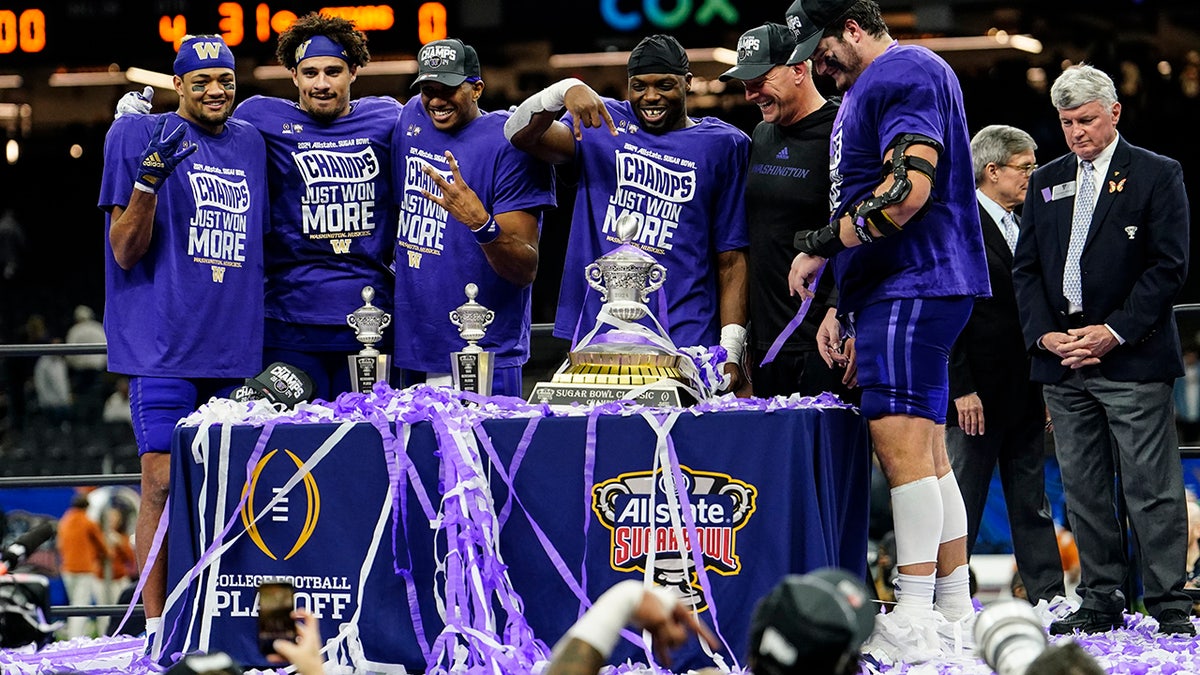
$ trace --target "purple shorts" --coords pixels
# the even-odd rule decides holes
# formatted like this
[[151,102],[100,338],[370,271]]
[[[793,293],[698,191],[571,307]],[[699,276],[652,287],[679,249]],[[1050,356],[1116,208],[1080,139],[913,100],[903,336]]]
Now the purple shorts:
[[226,378],[216,379],[196,378],[192,379],[139,376],[131,376],[130,381],[130,401],[133,425],[139,456],[149,452],[169,453],[174,429],[179,420],[194,412],[198,407],[213,397],[225,397],[244,382]]
[[975,301],[969,297],[944,298],[887,300],[871,304],[853,315],[852,322],[858,368],[857,374],[862,393],[861,411],[869,420],[891,415],[907,415],[929,419],[944,425],[949,395],[948,368],[951,349],[970,316]]

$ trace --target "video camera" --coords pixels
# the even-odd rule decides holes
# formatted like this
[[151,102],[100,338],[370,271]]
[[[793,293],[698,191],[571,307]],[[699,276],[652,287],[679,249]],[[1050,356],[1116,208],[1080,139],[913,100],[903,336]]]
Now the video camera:
[[8,573],[26,560],[29,554],[51,538],[55,532],[54,525],[48,522],[39,525],[17,539],[0,553],[0,648],[11,648],[34,644],[40,648],[49,642],[62,623],[50,623],[49,580],[42,574]]

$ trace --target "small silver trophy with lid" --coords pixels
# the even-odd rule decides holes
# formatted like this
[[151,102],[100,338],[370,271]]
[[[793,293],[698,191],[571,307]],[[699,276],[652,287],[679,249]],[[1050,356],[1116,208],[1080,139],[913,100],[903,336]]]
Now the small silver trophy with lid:
[[366,285],[361,292],[364,305],[347,315],[347,324],[355,329],[356,339],[365,346],[355,355],[348,356],[351,380],[353,391],[364,394],[370,393],[375,383],[388,380],[390,357],[374,347],[382,338],[382,330],[391,324],[391,315],[371,304],[376,291],[371,287]]
[[487,326],[491,324],[495,317],[495,312],[476,302],[479,288],[473,283],[468,283],[465,287],[467,302],[450,312],[449,319],[458,329],[460,335],[467,343],[464,349],[451,354],[451,375],[454,388],[487,396],[491,396],[494,371],[494,354],[484,350],[476,343],[485,336]]

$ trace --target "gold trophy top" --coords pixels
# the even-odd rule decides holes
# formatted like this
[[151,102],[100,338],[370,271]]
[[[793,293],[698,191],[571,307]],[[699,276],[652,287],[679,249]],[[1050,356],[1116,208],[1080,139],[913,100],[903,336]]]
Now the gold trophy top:
[[375,293],[374,289],[370,286],[365,286],[360,293],[365,304],[347,315],[347,324],[355,329],[356,339],[365,346],[360,352],[361,355],[374,355],[380,353],[373,346],[382,339],[382,330],[391,324],[391,316],[371,303]]
[[478,285],[469,282],[464,289],[468,301],[449,313],[449,317],[451,321],[458,329],[460,336],[468,343],[463,351],[468,352],[480,352],[484,351],[476,343],[486,335],[486,327],[491,324],[495,316],[494,311],[486,308],[475,300],[478,293]]

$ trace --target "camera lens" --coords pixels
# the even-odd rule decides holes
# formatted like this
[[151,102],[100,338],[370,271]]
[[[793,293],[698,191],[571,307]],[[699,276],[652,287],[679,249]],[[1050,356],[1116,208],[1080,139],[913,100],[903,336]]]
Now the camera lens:
[[1028,603],[1018,600],[995,602],[982,611],[976,620],[975,631],[976,643],[986,663],[999,675],[1023,675],[1031,662],[1046,649],[1048,642],[1037,614]]

